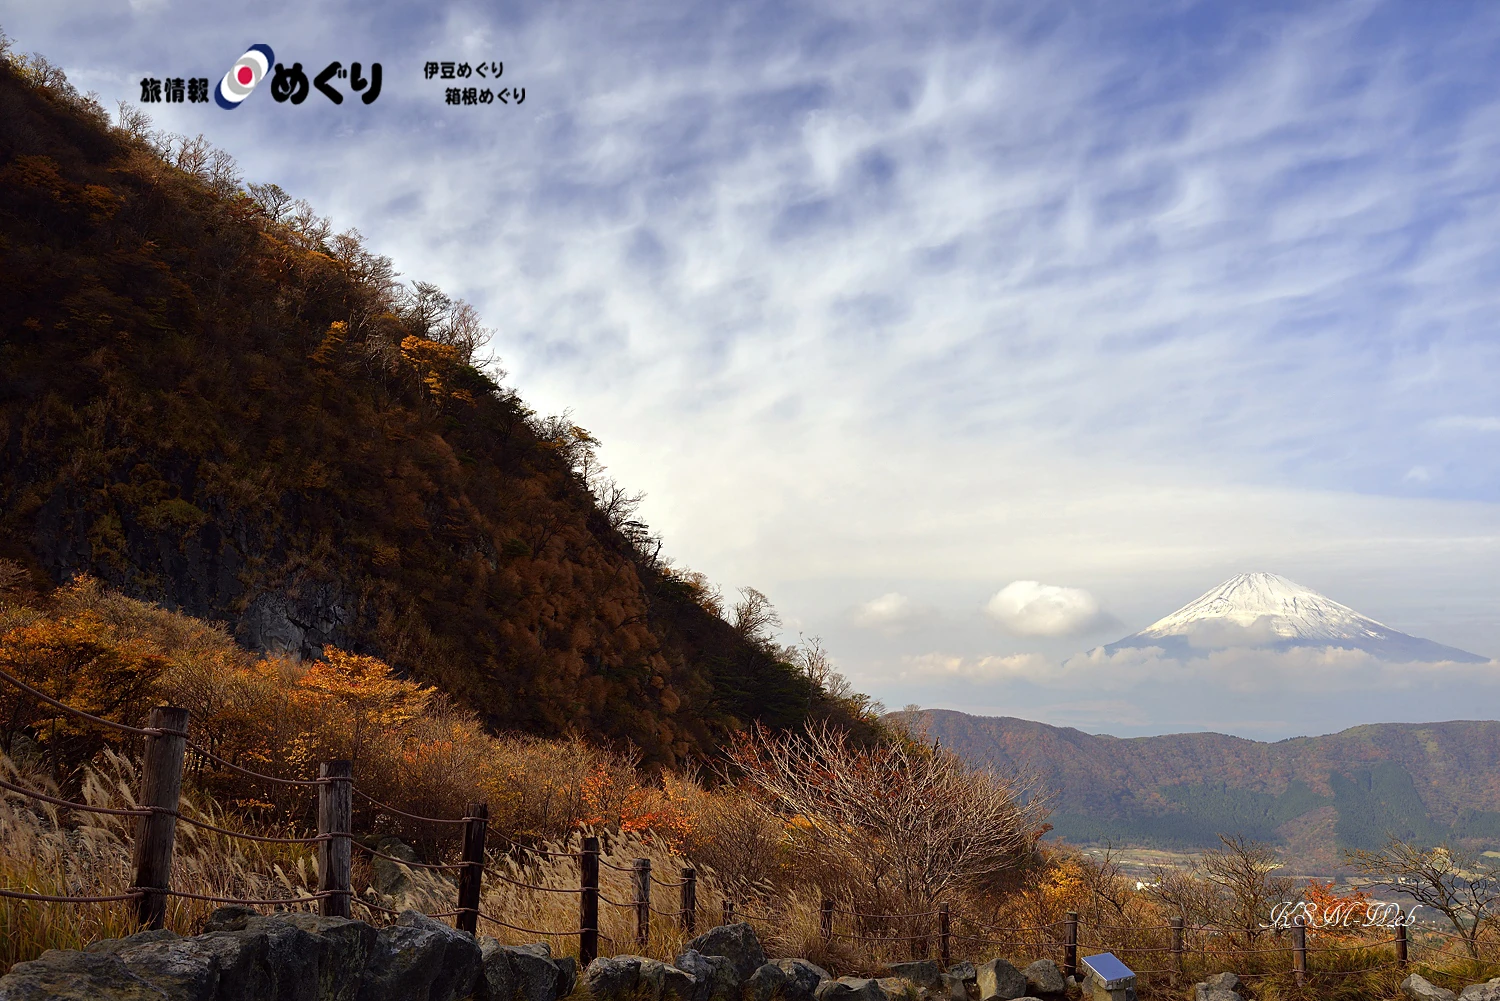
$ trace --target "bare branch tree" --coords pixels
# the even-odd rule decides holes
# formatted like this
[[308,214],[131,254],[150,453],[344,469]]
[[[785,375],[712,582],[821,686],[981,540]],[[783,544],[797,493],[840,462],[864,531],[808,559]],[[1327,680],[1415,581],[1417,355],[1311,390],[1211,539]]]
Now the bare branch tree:
[[1197,861],[1205,879],[1221,888],[1230,902],[1230,918],[1236,928],[1245,928],[1248,941],[1256,938],[1269,918],[1272,904],[1289,899],[1296,891],[1297,881],[1289,877],[1273,874],[1283,867],[1276,850],[1270,845],[1222,833],[1218,835],[1223,848],[1204,852]]
[[782,625],[780,617],[766,595],[752,587],[740,588],[741,599],[733,607],[731,625],[747,641],[763,646],[767,645],[772,638],[772,631]]
[[1032,780],[1025,776],[1003,778],[992,771],[974,771],[949,752],[901,743],[862,748],[851,745],[847,733],[819,722],[802,734],[774,734],[762,727],[749,732],[730,749],[730,757],[751,784],[808,836],[802,850],[832,855],[830,870],[843,874],[846,892],[871,905],[891,904],[925,911],[945,892],[978,883],[1019,865],[1032,851],[1047,809]]
[[1500,898],[1500,864],[1475,852],[1446,845],[1425,849],[1406,841],[1392,837],[1384,848],[1374,851],[1360,849],[1345,852],[1346,863],[1371,879],[1375,885],[1388,887],[1443,915],[1463,940],[1472,958],[1479,959],[1477,939],[1485,927],[1496,922],[1495,905]]

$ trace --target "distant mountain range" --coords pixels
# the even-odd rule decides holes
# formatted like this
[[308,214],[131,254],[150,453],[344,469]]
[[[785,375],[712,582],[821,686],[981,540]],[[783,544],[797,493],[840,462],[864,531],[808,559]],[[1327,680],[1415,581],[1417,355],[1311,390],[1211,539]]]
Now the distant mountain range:
[[1213,649],[1244,647],[1279,650],[1295,647],[1334,647],[1363,650],[1382,660],[1402,662],[1437,662],[1482,663],[1489,658],[1400,632],[1286,578],[1272,573],[1258,572],[1237,575],[1141,631],[1104,647],[1106,654],[1129,648],[1160,648],[1167,656],[1186,657]]
[[1500,845],[1500,721],[1362,725],[1326,736],[1293,738],[1269,744],[1211,732],[1121,739],[1009,717],[981,717],[948,710],[924,710],[918,715],[928,734],[976,765],[1034,769],[1055,798],[1051,820],[1058,835],[1076,843],[1104,843],[1189,849],[1214,844],[1220,831],[1278,843],[1303,867],[1326,868],[1337,863],[1340,848],[1379,846],[1389,834],[1431,842],[1451,837]]
[[[1265,743],[1217,733],[1192,733],[1122,739],[1007,717],[978,717],[944,709],[919,714],[930,735],[975,764],[1034,770],[1053,794],[1055,832],[1071,841],[1189,849],[1216,844],[1220,831],[1282,844],[1298,866],[1325,870],[1338,864],[1341,848],[1379,846],[1389,834],[1430,842],[1454,838],[1500,845],[1500,721],[1361,725],[1335,734]],[[1149,648],[1182,660],[1230,647],[1275,652],[1297,647],[1334,647],[1364,651],[1379,660],[1406,663],[1485,663],[1487,658],[1397,631],[1282,576],[1260,572],[1237,575],[1139,632],[1102,648],[1107,653]]]

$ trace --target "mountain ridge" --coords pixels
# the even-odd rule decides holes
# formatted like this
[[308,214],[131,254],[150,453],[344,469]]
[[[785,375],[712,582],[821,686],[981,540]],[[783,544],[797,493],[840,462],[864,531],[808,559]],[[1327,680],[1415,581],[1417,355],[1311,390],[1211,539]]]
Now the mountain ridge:
[[[1012,717],[979,717],[949,709],[916,713],[915,722],[928,735],[975,765],[1034,771],[1055,797],[1054,827],[1061,836],[1080,842],[1111,841],[1163,847],[1211,846],[1220,830],[1282,842],[1304,857],[1327,857],[1332,847],[1370,847],[1382,842],[1385,831],[1430,839],[1453,837],[1500,843],[1500,721],[1460,720],[1418,724],[1388,723],[1365,724],[1329,734],[1264,742],[1218,733],[1189,733],[1126,738],[1095,734]],[[1323,845],[1292,828],[1332,808],[1332,843]]]

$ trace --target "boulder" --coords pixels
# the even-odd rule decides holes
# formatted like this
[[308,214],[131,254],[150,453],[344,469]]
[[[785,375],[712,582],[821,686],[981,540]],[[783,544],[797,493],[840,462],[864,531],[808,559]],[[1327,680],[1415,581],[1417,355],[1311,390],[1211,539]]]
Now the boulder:
[[1450,990],[1436,986],[1418,974],[1412,973],[1401,984],[1401,990],[1404,996],[1415,1001],[1455,1001],[1457,996]]
[[720,955],[704,955],[689,947],[675,959],[675,967],[692,978],[692,993],[690,1001],[738,1001],[742,980],[733,961],[728,957]]
[[977,971],[973,963],[968,961],[963,961],[950,967],[940,976],[947,1001],[970,1001],[971,992],[977,993]]
[[917,961],[889,964],[886,968],[891,976],[902,978],[911,982],[921,989],[934,991],[943,988],[942,976],[944,971],[937,963],[930,960]]
[[215,931],[198,936],[195,940],[204,949],[217,957],[220,972],[218,993],[214,1001],[262,1001],[276,997],[277,975],[269,963],[269,937],[263,933],[240,930]]
[[556,995],[559,999],[564,998],[571,994],[578,980],[578,966],[576,957],[554,957],[553,962],[558,971],[558,978],[556,986]]
[[787,976],[783,994],[785,1001],[813,1001],[817,989],[821,983],[832,979],[831,975],[825,970],[808,960],[799,958],[786,958],[773,961],[775,965]]
[[90,944],[86,952],[108,952],[120,958],[130,971],[176,1001],[198,1000],[209,1001],[217,997],[221,973],[219,957],[194,938],[185,939],[164,929],[146,931],[124,939],[106,940]]
[[1067,984],[1060,969],[1054,961],[1049,959],[1042,959],[1029,964],[1022,972],[1027,984],[1027,991],[1033,995],[1060,995],[1066,992]]
[[471,996],[483,975],[483,951],[471,936],[413,910],[402,913],[394,924],[381,929],[365,966],[358,1001],[457,1001]]
[[829,980],[820,985],[815,996],[817,1001],[889,1001],[888,996],[876,980],[851,977],[843,977],[836,980]]
[[84,952],[69,950],[48,950],[35,960],[15,964],[7,974],[0,978],[0,1001],[148,1001],[176,1001],[133,973],[119,957],[108,952]]
[[905,999],[905,1001],[918,1001],[921,995],[920,990],[912,981],[902,977],[894,976],[890,977],[877,978],[876,982],[889,999]]
[[576,964],[564,971],[552,957],[549,944],[544,943],[516,946],[498,945],[498,951],[509,961],[514,981],[514,997],[520,1001],[555,1001],[562,996],[560,989],[564,984],[571,990],[576,974]]
[[763,949],[749,923],[741,923],[718,926],[688,942],[684,947],[684,951],[693,950],[704,956],[721,956],[731,959],[741,983],[747,980],[768,961]]
[[1238,992],[1241,986],[1239,978],[1233,972],[1222,972],[1212,976],[1201,982],[1194,985],[1194,1001],[1244,1001],[1243,996]]
[[1007,961],[997,958],[979,966],[976,971],[976,979],[980,1001],[1010,1001],[1024,997],[1027,993],[1027,980],[1024,974]]
[[496,938],[484,935],[479,940],[481,955],[481,975],[477,984],[475,994],[476,1001],[513,1001],[516,993],[517,979],[508,954]]
[[778,965],[768,962],[757,969],[745,983],[745,993],[747,1001],[770,1001],[774,998],[785,994],[789,979],[786,972]]
[[1458,995],[1459,1001],[1500,1001],[1500,983],[1492,982],[1471,984],[1465,987]]
[[589,964],[583,975],[583,984],[588,994],[596,1001],[610,1001],[632,997],[639,989],[642,957],[633,955],[620,955],[611,957],[599,957]]
[[377,930],[362,921],[297,912],[255,917],[249,920],[242,931],[224,934],[247,936],[265,935],[266,944],[265,961],[274,982],[274,993],[266,995],[266,1001],[358,1001],[361,978],[356,971],[364,970],[376,948]]
[[241,905],[230,905],[217,908],[211,913],[203,928],[204,933],[223,931],[239,931],[244,929],[250,920],[260,916],[259,912],[252,907]]
[[[370,856],[371,884],[377,892],[387,897],[404,895],[412,886],[409,872],[404,870],[397,864],[385,858]],[[415,850],[395,837],[384,836],[374,840],[370,847],[383,854],[409,863],[419,861]]]

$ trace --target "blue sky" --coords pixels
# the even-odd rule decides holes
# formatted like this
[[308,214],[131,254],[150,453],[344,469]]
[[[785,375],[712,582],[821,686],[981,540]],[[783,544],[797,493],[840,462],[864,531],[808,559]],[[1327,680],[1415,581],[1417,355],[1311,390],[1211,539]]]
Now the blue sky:
[[[772,596],[794,636],[820,634],[851,679],[895,706],[911,701],[1130,733],[1209,727],[1270,738],[1364,721],[1496,716],[1490,674],[1387,675],[1370,666],[1292,664],[1268,671],[1208,662],[1139,676],[1077,656],[1161,617],[1237,571],[1277,571],[1404,631],[1500,657],[1500,179],[1500,7],[1485,3],[1099,3],[894,5],[821,3],[263,4],[250,8],[156,0],[82,2],[7,10],[0,22],[21,49],[42,51],[107,105],[138,98],[141,76],[219,76],[250,43],[269,43],[283,63],[382,62],[384,89],[377,103],[276,105],[265,86],[239,109],[155,106],[160,127],[205,135],[238,158],[247,179],[276,182],[364,235],[407,276],[436,282],[481,309],[511,383],[540,411],[568,408],[601,439],[612,474],[649,494],[643,512],[676,558],[725,586],[754,585]],[[446,107],[424,61],[504,61],[504,83],[527,89],[523,106]],[[985,612],[997,591],[1028,579],[1082,592],[1080,613],[1040,636]]]

